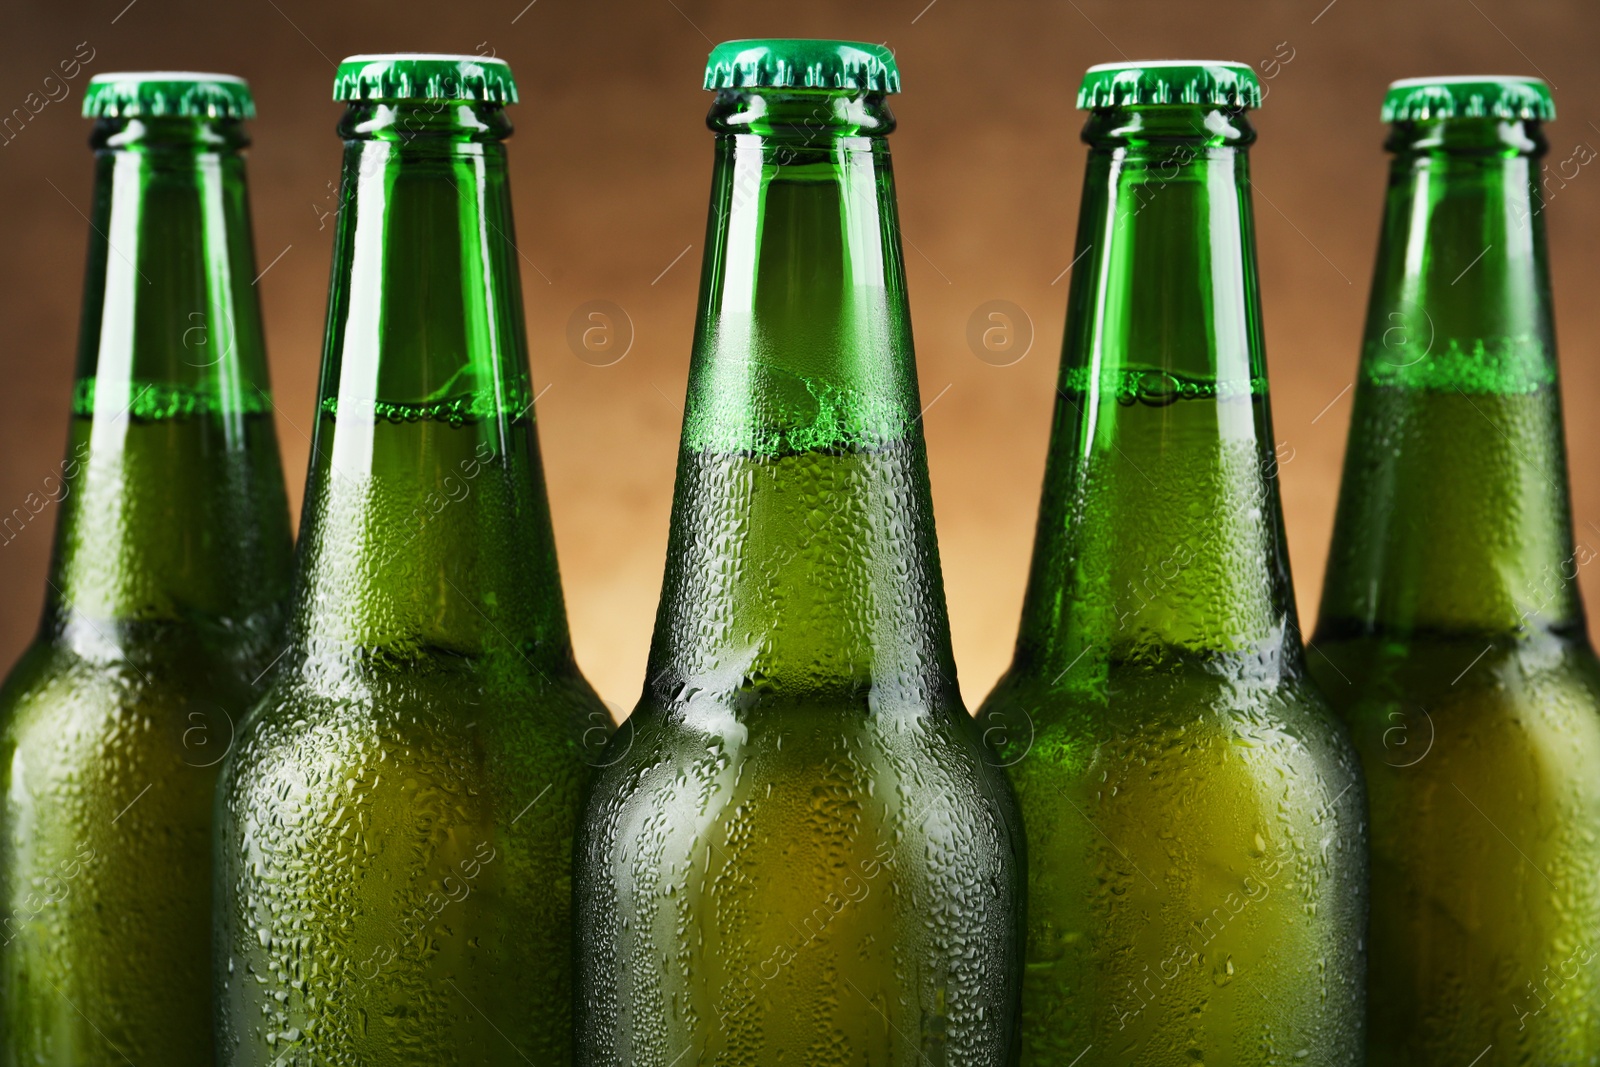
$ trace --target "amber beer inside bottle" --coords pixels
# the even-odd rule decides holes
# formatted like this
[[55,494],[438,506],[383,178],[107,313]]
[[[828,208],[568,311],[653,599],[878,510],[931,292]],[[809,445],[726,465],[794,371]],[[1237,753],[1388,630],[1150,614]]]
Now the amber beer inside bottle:
[[1350,742],[1311,683],[1302,655],[1281,518],[1258,296],[1247,154],[1261,89],[1248,66],[1177,61],[1092,67],[1079,91],[1089,149],[1056,410],[1029,583],[1014,661],[980,711],[979,721],[1016,788],[1028,839],[1028,908],[1022,1063],[1040,1065],[1359,1063],[1362,1038],[1366,861],[1361,780]]
[[995,1067],[1012,1062],[1020,956],[1021,861],[1012,799],[1002,774],[990,764],[956,687],[932,517],[887,137],[895,125],[886,98],[900,79],[884,47],[828,41],[738,41],[717,46],[707,70],[715,148],[713,192],[666,570],[643,699],[612,741],[583,818],[578,855],[580,1062],[598,1067],[821,1063]]
[[1372,825],[1372,899],[1369,1063],[1421,1067],[1472,1062],[1527,1065],[1590,1063],[1600,1056],[1600,699],[1600,674],[1589,642],[1575,578],[1596,551],[1573,543],[1545,239],[1543,123],[1555,117],[1548,88],[1537,79],[1462,77],[1395,82],[1383,106],[1393,155],[1334,535],[1311,662],[1322,686],[1351,727],[1369,782]]

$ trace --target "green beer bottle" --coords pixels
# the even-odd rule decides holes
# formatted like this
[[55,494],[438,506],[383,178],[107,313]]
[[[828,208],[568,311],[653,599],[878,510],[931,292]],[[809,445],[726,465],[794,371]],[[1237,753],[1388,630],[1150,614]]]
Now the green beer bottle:
[[1016,788],[1028,836],[1028,917],[1023,1064],[1357,1064],[1360,1055],[1366,902],[1364,812],[1357,760],[1346,736],[1313,686],[1303,661],[1283,532],[1260,317],[1247,158],[1261,88],[1248,66],[1179,61],[1091,67],[1080,89],[1088,153],[1058,397],[1032,565],[1015,657],[978,719]]
[[[94,118],[95,184],[70,437],[66,460],[47,483],[58,521],[41,629],[0,692],[0,1063],[10,1067],[212,1063],[210,976],[211,841],[216,770],[274,654],[290,579],[291,533],[269,395],[246,193],[243,122],[255,113],[245,82],[223,74],[128,73],[97,76],[87,88],[83,113]],[[45,536],[7,523],[7,536]]]
[[334,97],[349,103],[338,129],[345,145],[324,361],[286,649],[268,692],[250,714],[219,785],[218,964],[220,1054],[227,1065],[558,1065],[572,1062],[571,857],[580,796],[588,777],[584,738],[603,739],[610,716],[577,670],[570,647],[534,424],[505,145],[516,87],[504,61],[468,56],[353,56],[338,67]]
[[1392,162],[1338,510],[1312,660],[1316,677],[1352,730],[1371,792],[1373,905],[1368,1059],[1374,1065],[1531,1065],[1600,1063],[1600,669],[1589,644],[1575,577],[1596,550],[1573,547],[1543,220],[1543,123],[1555,117],[1548,87],[1529,78],[1436,78],[1395,82],[1384,103]]
[[716,136],[712,198],[666,568],[644,695],[606,751],[580,827],[577,873],[580,1062],[597,1067],[814,1064],[995,1066],[1012,1062],[1020,963],[1022,857],[1013,800],[963,705],[954,672],[932,516],[888,143],[899,73],[887,48],[845,41],[729,41],[712,50],[704,84],[718,93],[707,120]]

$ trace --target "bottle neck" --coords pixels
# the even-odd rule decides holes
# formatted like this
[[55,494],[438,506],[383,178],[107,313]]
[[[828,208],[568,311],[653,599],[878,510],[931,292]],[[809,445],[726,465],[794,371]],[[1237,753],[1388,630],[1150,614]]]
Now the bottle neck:
[[723,92],[707,120],[716,135],[713,189],[666,574],[651,656],[650,683],[659,702],[708,699],[724,707],[796,699],[872,705],[879,712],[957,701],[932,517],[887,135],[895,123],[882,98],[796,92]]
[[547,672],[571,667],[571,654],[535,430],[504,140],[511,130],[501,108],[454,102],[352,105],[340,124],[345,147],[325,350],[298,560],[294,637],[306,656],[378,658],[393,664],[466,655]]
[[1367,320],[1344,477],[1319,626],[1327,634],[1489,633],[1582,628],[1571,528],[1546,251],[1540,161],[1548,148],[1538,122],[1454,119],[1396,124],[1386,146],[1394,153]]
[[242,154],[247,140],[237,120],[102,119],[90,139],[96,161],[88,259],[68,452],[55,498],[61,507],[45,614],[45,632],[61,634],[80,627],[107,637],[106,624],[199,620],[271,631],[288,586],[290,543],[287,506],[271,412]]
[[1262,344],[1246,149],[1255,135],[1242,113],[1166,105],[1094,111],[1083,136],[1090,144],[1055,419],[1016,668],[1058,680],[1084,657],[1077,679],[1114,665],[1221,657],[1298,670],[1299,647],[1282,524]]

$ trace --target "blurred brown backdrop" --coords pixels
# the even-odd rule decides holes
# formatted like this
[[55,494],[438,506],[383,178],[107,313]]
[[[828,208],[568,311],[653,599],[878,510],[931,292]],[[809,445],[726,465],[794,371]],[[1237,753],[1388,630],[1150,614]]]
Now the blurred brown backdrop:
[[[955,647],[969,702],[976,704],[1008,661],[1025,577],[1051,407],[1083,157],[1073,96],[1084,67],[1111,59],[1198,56],[1251,62],[1271,81],[1253,164],[1269,355],[1291,549],[1303,615],[1314,615],[1329,534],[1384,177],[1378,104],[1389,79],[1443,73],[1527,73],[1552,81],[1561,119],[1550,127],[1553,161],[1600,141],[1600,13],[1591,0],[1220,0],[1207,4],[1145,0],[809,0],[493,0],[487,3],[100,0],[10,7],[0,39],[0,113],[8,113],[85,42],[94,54],[65,100],[50,104],[0,150],[0,511],[32,492],[59,461],[66,428],[91,175],[80,98],[88,74],[125,69],[203,69],[247,76],[260,107],[251,162],[256,243],[278,406],[306,428],[316,388],[339,156],[330,91],[334,62],[353,52],[423,50],[495,53],[511,62],[521,87],[513,172],[530,336],[547,472],[578,659],[603,696],[625,710],[638,695],[660,578],[712,158],[699,76],[711,42],[747,36],[836,36],[889,44],[906,76],[894,142],[917,348]],[[1600,169],[1586,167],[1548,206],[1578,539],[1600,549],[1600,422],[1587,409],[1600,398],[1600,304],[1589,295],[1600,264]],[[0,552],[0,663],[10,663],[32,635],[42,598],[51,524],[34,523]],[[1036,334],[1026,358],[1003,368],[978,360],[966,345],[966,322],[979,305],[1000,298],[1026,309]],[[579,360],[565,342],[573,310],[599,299],[625,308],[636,335],[626,359],[604,368]],[[279,421],[291,494],[298,506],[309,443],[298,428]],[[1600,603],[1600,567],[1581,573],[1592,617]]]

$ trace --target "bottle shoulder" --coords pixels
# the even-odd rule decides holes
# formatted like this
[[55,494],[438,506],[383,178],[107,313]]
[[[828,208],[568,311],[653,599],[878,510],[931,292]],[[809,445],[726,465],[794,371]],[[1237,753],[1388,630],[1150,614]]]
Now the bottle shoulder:
[[252,658],[241,645],[178,623],[136,624],[82,623],[54,632],[42,631],[20,657],[0,687],[0,723],[28,716],[71,713],[71,709],[160,713],[162,709],[178,710],[186,705],[206,703],[230,707],[242,714],[251,700],[247,661]]
[[611,728],[611,713],[577,672],[546,677],[466,671],[325,670],[309,672],[298,662],[279,672],[242,723],[238,748],[230,761],[234,776],[303,776],[312,767],[380,770],[386,766],[466,782],[499,773],[502,765],[538,768],[580,775]]
[[1328,716],[1329,705],[1311,676],[1297,663],[1287,668],[1279,656],[1218,655],[1214,656],[1173,656],[1157,662],[1116,661],[1072,664],[1065,670],[1040,669],[1040,665],[1013,661],[977,710],[980,725],[1024,709],[1050,719],[1075,718],[1109,725],[1140,720],[1171,721],[1175,726],[1213,716],[1256,716],[1269,720]]
[[1218,752],[1269,753],[1290,762],[1300,750],[1323,763],[1348,763],[1354,755],[1346,732],[1324,696],[1309,677],[1287,674],[1250,677],[1195,666],[1157,671],[1113,665],[1098,676],[1058,682],[1013,665],[978,709],[977,724],[1001,764],[1018,768],[1039,750],[1053,753],[1042,763],[1142,760],[1141,751],[1161,764],[1189,761],[1202,765]]
[[769,705],[738,712],[719,706],[669,707],[646,700],[619,726],[596,763],[613,780],[630,779],[623,792],[640,789],[642,780],[662,772],[703,780],[710,789],[729,768],[740,781],[753,777],[770,782],[820,780],[842,775],[869,792],[877,788],[874,782],[921,775],[938,766],[938,774],[970,774],[987,759],[976,724],[959,704],[951,708],[903,709],[875,714],[864,706],[844,707],[828,702]]
[[[86,654],[60,642],[42,638],[29,648],[0,688],[0,775],[14,788],[51,792],[55,783],[77,782],[85,797],[109,796],[98,783],[113,785],[141,779],[129,792],[129,800],[143,786],[165,780],[165,792],[210,791],[216,768],[232,747],[251,695],[246,681],[200,649],[172,642],[151,656],[134,649],[114,658]],[[20,772],[27,782],[10,780]]]
[[[1451,821],[1450,833],[1457,833],[1459,818],[1479,819],[1490,812],[1500,833],[1517,838],[1542,865],[1545,855],[1587,855],[1593,848],[1595,819],[1600,818],[1600,780],[1592,773],[1600,758],[1600,665],[1582,636],[1538,635],[1519,640],[1471,636],[1407,641],[1329,640],[1324,683],[1338,713],[1346,721],[1364,763],[1375,814],[1402,810],[1419,829]],[[1392,855],[1392,834],[1382,833],[1375,841]]]
[[1120,679],[1115,670],[1101,684],[1057,689],[1025,677],[1004,677],[982,707],[977,720],[995,761],[1007,770],[1032,836],[1061,819],[1093,818],[1099,826],[1115,811],[1117,819],[1199,840],[1248,819],[1292,828],[1291,837],[1308,842],[1327,831],[1344,844],[1360,843],[1366,824],[1362,764],[1348,729],[1309,680],[1295,677],[1272,684],[1243,684],[1201,670],[1152,675],[1138,671]]
[[731,692],[724,688],[683,683],[671,696],[648,689],[626,721],[674,743],[735,748],[753,744],[780,743],[782,738],[836,738],[846,743],[887,743],[887,738],[918,736],[960,739],[972,736],[973,719],[951,685],[912,686],[909,691],[881,692],[868,685],[829,686],[808,691],[765,692],[744,688]]
[[1402,639],[1368,636],[1315,638],[1309,664],[1336,711],[1348,718],[1385,713],[1400,704],[1432,709],[1470,706],[1502,717],[1543,716],[1555,710],[1600,724],[1600,662],[1584,633],[1542,633],[1523,634],[1415,635]]
[[870,853],[872,843],[882,844],[892,856],[906,839],[938,834],[973,835],[994,862],[1005,866],[1020,843],[1011,837],[1019,825],[1014,798],[1002,770],[992,762],[968,716],[951,723],[934,716],[894,719],[862,715],[848,717],[831,708],[764,709],[762,714],[712,725],[646,705],[621,724],[603,753],[586,812],[585,847],[593,856],[632,849],[637,841],[650,839],[669,853],[709,838],[722,850],[743,848],[747,833],[806,852],[833,838]]
[[581,732],[570,728],[566,717],[605,716],[604,705],[586,713],[576,706],[530,707],[527,703],[494,699],[445,701],[422,699],[368,702],[349,700],[307,699],[277,689],[248,713],[225,767],[232,794],[268,796],[282,787],[298,792],[319,782],[386,781],[392,790],[443,788],[446,792],[475,791],[490,784],[530,776],[584,779],[591,754],[581,744]]

